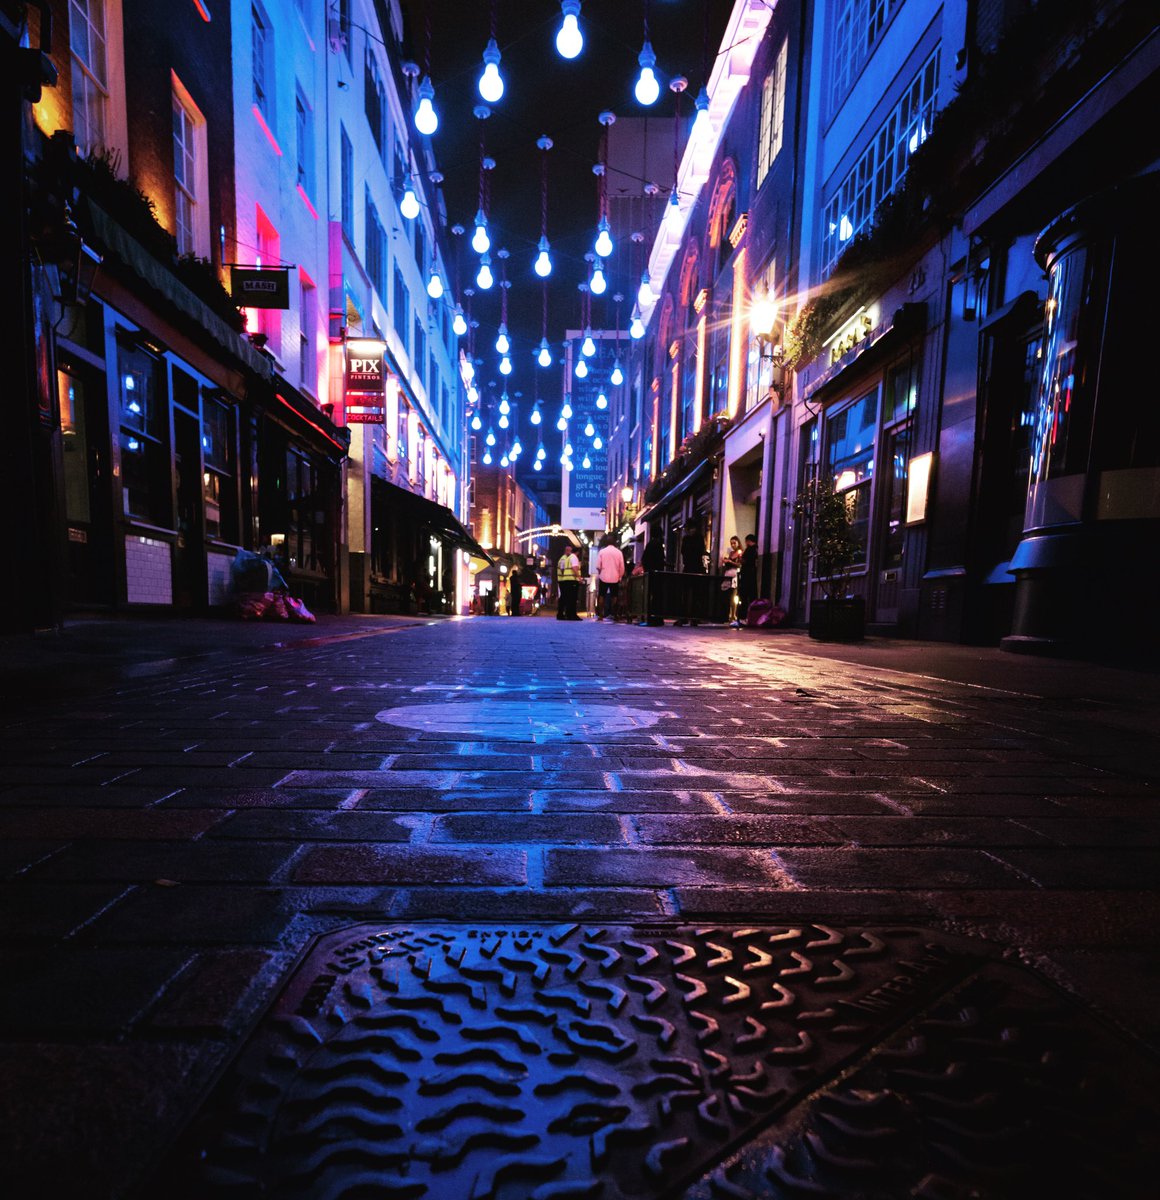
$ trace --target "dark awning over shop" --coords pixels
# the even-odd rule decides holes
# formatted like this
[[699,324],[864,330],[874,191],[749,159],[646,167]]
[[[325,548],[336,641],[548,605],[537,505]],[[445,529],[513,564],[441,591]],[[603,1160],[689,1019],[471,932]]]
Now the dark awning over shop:
[[490,563],[492,558],[464,527],[450,509],[427,498],[376,477],[373,481],[374,492],[381,496],[387,505],[406,512],[433,534],[443,539],[450,545],[467,550]]
[[662,512],[700,483],[716,464],[716,458],[710,458],[703,461],[660,498],[642,512],[637,519],[646,521]]

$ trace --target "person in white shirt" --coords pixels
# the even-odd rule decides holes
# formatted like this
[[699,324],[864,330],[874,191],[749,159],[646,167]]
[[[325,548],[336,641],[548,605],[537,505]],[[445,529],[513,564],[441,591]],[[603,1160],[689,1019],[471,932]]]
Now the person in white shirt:
[[613,619],[613,614],[617,590],[626,570],[624,556],[615,544],[611,535],[605,535],[601,542],[601,548],[597,556],[596,564],[601,603],[597,620]]

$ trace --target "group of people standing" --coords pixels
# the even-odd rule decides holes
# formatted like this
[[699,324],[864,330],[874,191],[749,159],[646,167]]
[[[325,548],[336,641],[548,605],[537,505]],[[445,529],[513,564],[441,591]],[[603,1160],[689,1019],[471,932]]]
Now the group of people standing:
[[[614,619],[618,588],[626,572],[625,558],[611,535],[604,535],[596,559],[596,578],[599,594],[596,620],[601,621]],[[579,554],[575,547],[568,546],[557,563],[557,578],[559,593],[557,620],[579,620],[578,605],[585,576]]]
[[757,540],[754,534],[747,534],[744,540],[744,547],[737,535],[730,538],[729,547],[723,557],[722,563],[726,580],[730,581],[730,623],[733,628],[740,628],[750,604],[757,596]]

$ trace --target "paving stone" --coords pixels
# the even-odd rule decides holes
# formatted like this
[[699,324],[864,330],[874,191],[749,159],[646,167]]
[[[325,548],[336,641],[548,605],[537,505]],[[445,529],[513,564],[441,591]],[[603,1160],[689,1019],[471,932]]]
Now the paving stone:
[[678,791],[602,790],[596,791],[536,792],[533,797],[533,803],[537,810],[548,813],[583,812],[647,813],[668,812],[673,813],[696,812],[712,813],[720,811],[720,806],[713,795],[684,791]]
[[763,883],[791,886],[791,880],[771,852],[729,849],[690,849],[679,851],[644,848],[627,849],[551,849],[546,852],[544,882],[546,886],[593,886],[666,887],[731,883],[744,884]]
[[80,784],[24,784],[8,787],[0,791],[0,806],[51,806],[111,808],[115,807],[138,808],[154,804],[177,790],[177,784],[171,782],[167,785],[139,786],[103,786]]
[[144,840],[195,838],[221,820],[223,815],[220,811],[191,810],[183,812],[156,809],[82,808],[55,807],[46,809],[28,807],[22,809],[0,810],[0,845],[7,839],[37,836],[59,838],[67,841],[97,838]]
[[67,847],[68,843],[66,839],[40,839],[24,838],[0,842],[0,878],[12,878],[36,869],[37,865],[49,861]]
[[174,887],[146,884],[132,890],[84,930],[81,939],[105,943],[164,944],[272,944],[282,936],[293,916],[292,893],[285,888],[189,885]]
[[360,810],[451,812],[467,810],[484,811],[528,811],[532,808],[529,792],[507,793],[468,792],[459,790],[439,791],[419,789],[397,791],[373,788],[368,790],[358,799],[355,807]]
[[672,892],[678,913],[684,918],[751,919],[760,921],[817,918],[834,920],[853,917],[867,921],[886,919],[916,921],[929,918],[939,911],[925,894],[894,889],[837,891],[827,888],[801,888],[793,890],[744,886],[676,887]]
[[0,942],[42,942],[66,937],[109,906],[124,892],[124,888],[116,885],[80,884],[37,884],[22,880],[0,886]]
[[976,850],[912,849],[827,849],[787,848],[777,854],[789,878],[796,885],[808,888],[872,889],[877,888],[999,887],[1010,888],[1019,884],[1020,874]]
[[522,851],[485,849],[461,850],[344,845],[309,848],[293,867],[292,878],[295,883],[348,883],[493,885],[523,885],[526,881],[525,855]]
[[214,839],[256,839],[303,842],[318,841],[342,841],[405,842],[411,840],[413,829],[399,818],[367,812],[350,811],[317,813],[298,809],[284,809],[272,812],[250,809],[225,818],[211,831]]
[[355,790],[349,788],[325,789],[288,788],[284,789],[220,788],[182,788],[163,799],[158,807],[175,809],[186,808],[289,808],[293,807],[335,809],[349,800]]
[[174,842],[106,841],[94,840],[75,844],[30,871],[30,878],[37,880],[121,880],[132,882],[162,879],[180,882],[268,882],[291,857],[295,847],[276,843],[257,843],[233,844],[224,841]]
[[1030,818],[1020,821],[1022,825],[1040,834],[1043,838],[1061,845],[1073,847],[1122,847],[1160,846],[1160,819],[1119,819],[1112,821],[1105,819],[1062,816],[1055,819]]
[[858,846],[983,846],[1044,845],[1051,839],[1030,827],[1031,822],[982,817],[975,818],[916,816],[910,817],[883,816],[856,818],[834,817],[833,826],[848,840]]
[[180,764],[164,767],[144,767],[127,777],[134,787],[146,787],[165,783],[190,789],[238,787],[244,789],[267,788],[276,784],[288,773],[283,768],[248,768],[244,762],[237,766],[226,768],[182,768]]
[[665,915],[665,909],[656,891],[627,888],[578,889],[555,888],[550,891],[523,891],[463,889],[408,888],[399,890],[391,916],[412,919],[438,918],[459,920],[512,919],[514,913],[517,920],[652,918]]
[[1043,887],[1094,888],[1138,888],[1156,884],[1160,877],[1160,850],[1119,848],[1112,855],[1103,850],[1073,848],[1003,849],[1000,857]]
[[808,791],[759,795],[739,794],[730,789],[721,792],[722,802],[732,811],[740,813],[752,813],[808,815],[896,815],[903,806],[880,794],[857,795],[845,793],[834,795],[826,792]]
[[624,834],[616,817],[578,813],[564,816],[491,814],[487,815],[467,814],[444,815],[436,818],[431,833],[431,842],[491,843],[506,842],[516,845],[529,842],[575,843],[624,843]]
[[640,816],[633,819],[640,841],[649,844],[689,844],[754,845],[839,844],[850,840],[835,821],[810,820],[789,816]]
[[203,952],[172,982],[149,1016],[148,1023],[151,1028],[166,1032],[203,1031],[222,1034],[227,1033],[238,1024],[238,1016],[254,992],[276,980],[274,967],[284,965],[273,953],[257,950],[224,950]]

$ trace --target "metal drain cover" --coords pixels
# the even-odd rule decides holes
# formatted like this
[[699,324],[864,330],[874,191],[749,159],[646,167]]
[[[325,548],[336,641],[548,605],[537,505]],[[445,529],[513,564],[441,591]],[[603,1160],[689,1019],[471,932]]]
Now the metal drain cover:
[[1134,1047],[1030,973],[986,958],[986,948],[919,929],[826,926],[464,926],[435,924],[362,925],[321,939],[242,1052],[212,1100],[162,1167],[149,1195],[554,1200],[677,1197],[815,1197],[936,1200],[1043,1195],[1136,1197],[1155,1181],[1155,1066]]

